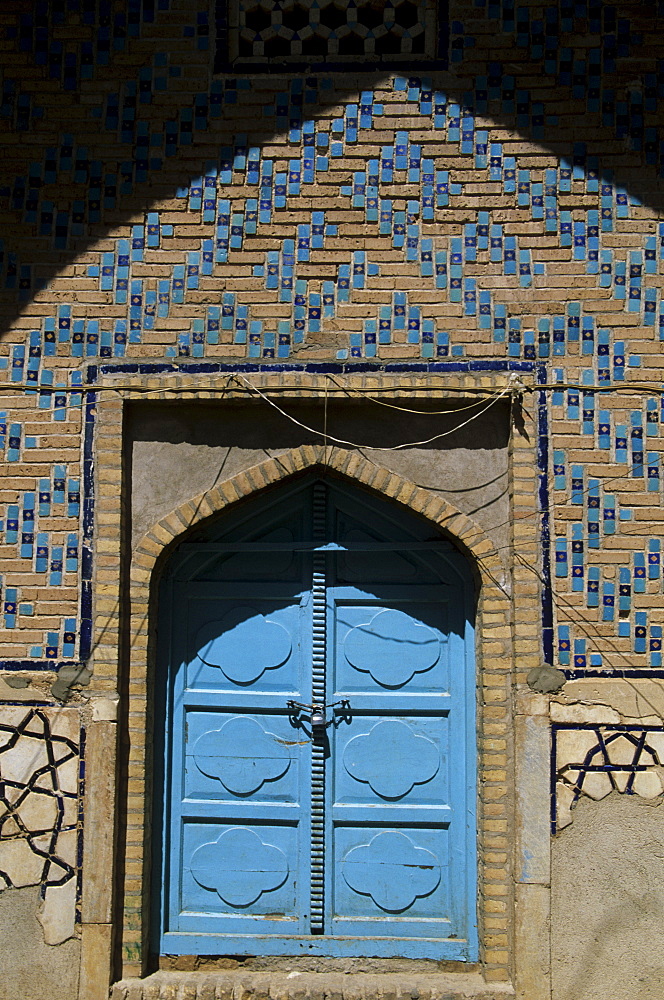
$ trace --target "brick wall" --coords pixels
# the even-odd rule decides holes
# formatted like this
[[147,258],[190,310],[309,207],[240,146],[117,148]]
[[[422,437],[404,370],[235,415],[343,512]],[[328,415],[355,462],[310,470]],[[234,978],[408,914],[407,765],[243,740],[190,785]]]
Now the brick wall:
[[[95,518],[91,440],[96,408],[89,391],[104,366],[162,364],[142,371],[158,393],[181,365],[334,362],[342,382],[350,365],[418,364],[518,370],[543,388],[540,404],[549,464],[543,471],[552,507],[541,524],[543,553],[524,569],[545,587],[544,655],[571,678],[552,715],[559,737],[563,823],[571,803],[591,789],[589,752],[611,732],[636,750],[614,754],[596,797],[648,771],[642,794],[657,795],[659,708],[645,711],[597,684],[626,674],[632,686],[657,684],[662,674],[661,449],[664,221],[660,222],[662,44],[652,25],[662,5],[586,3],[550,7],[478,1],[451,5],[449,69],[419,65],[416,74],[358,71],[214,76],[214,5],[170,0],[100,4],[64,2],[13,5],[0,16],[2,64],[0,203],[0,286],[3,480],[0,494],[3,696],[10,703],[23,680],[47,702],[55,671],[87,660],[90,652]],[[611,707],[584,714],[571,704],[576,698]],[[546,531],[551,533],[551,579],[547,565]]]

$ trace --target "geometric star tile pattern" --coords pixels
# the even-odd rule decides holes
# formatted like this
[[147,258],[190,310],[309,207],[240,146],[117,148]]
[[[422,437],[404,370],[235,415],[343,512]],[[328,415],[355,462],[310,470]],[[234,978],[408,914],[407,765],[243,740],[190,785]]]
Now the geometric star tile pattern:
[[572,821],[572,811],[582,796],[599,801],[613,791],[652,799],[662,794],[662,763],[664,759],[664,734],[661,730],[626,727],[616,729],[600,726],[587,726],[582,728],[556,727],[556,830],[561,830]]
[[[41,884],[45,890],[51,886],[62,886],[76,876],[76,835],[78,818],[79,764],[79,746],[70,727],[35,707],[26,712],[22,709],[5,709],[0,728],[0,886],[4,888]],[[7,714],[17,716],[16,723]]]

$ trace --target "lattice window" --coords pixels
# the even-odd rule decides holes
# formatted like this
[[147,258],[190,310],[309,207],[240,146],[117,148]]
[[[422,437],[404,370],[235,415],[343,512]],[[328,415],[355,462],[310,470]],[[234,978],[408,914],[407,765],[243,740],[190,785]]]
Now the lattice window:
[[246,69],[255,72],[272,71],[276,68],[318,67],[379,66],[408,66],[416,62],[438,60],[441,54],[441,6],[431,0],[229,0],[228,4],[217,3],[217,34],[218,38],[217,69]]

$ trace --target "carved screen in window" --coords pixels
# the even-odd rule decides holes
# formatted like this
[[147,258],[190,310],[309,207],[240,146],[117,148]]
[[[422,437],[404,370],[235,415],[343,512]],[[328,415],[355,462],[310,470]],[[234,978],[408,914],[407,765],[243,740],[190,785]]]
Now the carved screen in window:
[[370,68],[401,66],[405,68],[421,62],[441,61],[441,7],[429,0],[230,0],[225,10],[217,12],[218,46],[217,69],[244,69],[255,72],[273,71],[277,68],[345,68],[354,65]]

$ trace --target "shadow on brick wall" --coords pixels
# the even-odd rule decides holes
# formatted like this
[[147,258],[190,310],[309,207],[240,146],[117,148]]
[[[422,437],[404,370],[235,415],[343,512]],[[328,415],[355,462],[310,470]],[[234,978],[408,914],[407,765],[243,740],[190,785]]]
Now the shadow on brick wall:
[[[247,175],[246,150],[266,145],[289,129],[293,142],[273,155],[300,158],[307,144],[303,123],[334,112],[343,119],[343,105],[386,85],[386,71],[327,73],[290,72],[280,77],[255,75],[252,80],[214,74],[214,3],[175,0],[133,0],[108,4],[105,0],[23,0],[0,13],[4,76],[0,112],[2,159],[0,166],[0,308],[5,330],[58,274],[78,261],[84,279],[86,250],[103,248],[105,238],[131,237],[130,225],[143,227],[144,246],[152,246],[145,217],[151,206],[181,196],[205,213],[205,191],[192,196],[192,181],[209,173],[225,176],[235,157]],[[566,0],[547,7],[476,0],[474,5],[452,0],[449,10],[449,64],[412,67],[411,85],[419,110],[462,147],[473,166],[479,129],[493,122],[533,144],[520,151],[548,149],[576,176],[619,185],[651,213],[661,209],[662,141],[660,123],[664,98],[664,48],[657,33],[664,4],[577,2]],[[358,137],[353,143],[353,114],[346,113],[341,137],[350,149],[359,147],[366,137],[360,117]],[[456,139],[443,98],[461,108]],[[192,247],[199,248],[200,235],[192,237]]]

